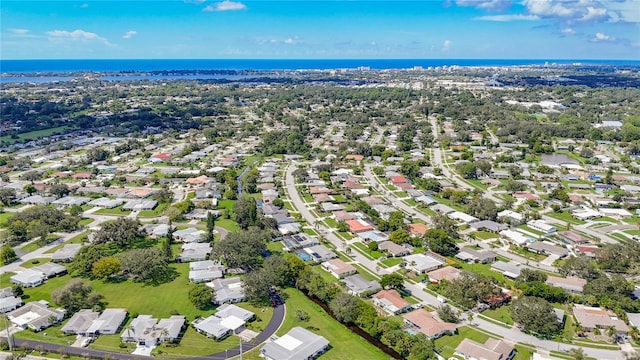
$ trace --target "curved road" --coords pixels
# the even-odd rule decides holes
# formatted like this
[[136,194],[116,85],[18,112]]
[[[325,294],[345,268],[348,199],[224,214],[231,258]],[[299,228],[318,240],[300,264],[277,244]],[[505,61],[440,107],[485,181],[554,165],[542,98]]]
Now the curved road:
[[[66,354],[101,359],[109,358],[120,360],[131,360],[145,358],[153,358],[138,355],[117,353],[91,349],[66,346],[38,341],[28,340],[14,339],[15,346],[19,348],[29,348],[33,349],[40,348],[48,352],[55,353],[65,352]],[[252,342],[241,345],[243,353],[251,350],[260,345],[271,337],[278,330],[282,323],[286,312],[284,304],[279,304],[274,310],[273,316],[265,328]],[[240,348],[239,346],[232,349],[207,356],[188,358],[194,360],[220,360],[233,358],[240,354]]]

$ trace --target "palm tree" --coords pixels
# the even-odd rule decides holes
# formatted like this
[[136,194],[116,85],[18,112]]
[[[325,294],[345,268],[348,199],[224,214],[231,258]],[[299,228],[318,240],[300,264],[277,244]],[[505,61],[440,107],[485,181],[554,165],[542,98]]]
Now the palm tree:
[[617,333],[617,329],[613,326],[609,326],[608,328],[607,326],[606,332],[609,337],[611,337],[612,341],[615,342]]

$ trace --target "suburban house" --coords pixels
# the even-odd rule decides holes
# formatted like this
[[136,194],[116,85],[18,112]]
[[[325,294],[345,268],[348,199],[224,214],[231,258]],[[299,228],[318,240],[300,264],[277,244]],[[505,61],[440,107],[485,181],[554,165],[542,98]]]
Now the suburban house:
[[458,269],[452,266],[448,266],[442,268],[431,271],[427,273],[428,278],[431,283],[437,284],[444,280],[451,281],[456,279],[461,276],[462,272]]
[[30,302],[19,308],[8,313],[7,316],[10,321],[17,326],[23,329],[30,328],[37,332],[46,328],[60,321],[64,318],[65,311],[62,309],[54,309],[49,307],[47,301],[37,301],[33,302]]
[[231,334],[241,332],[245,327],[245,323],[256,317],[255,314],[252,312],[231,304],[225,304],[219,307],[216,314],[205,318],[199,318],[193,321],[192,324],[197,331],[217,340],[221,339]]
[[385,242],[381,242],[378,246],[378,249],[394,257],[400,257],[405,256],[410,254],[410,251],[406,248],[391,241],[383,241]]
[[463,246],[455,257],[464,261],[469,262],[473,262],[485,264],[488,263],[496,261],[496,254],[491,251],[487,250],[477,250],[469,248],[464,247]]
[[357,274],[350,276],[346,277],[341,281],[348,287],[348,293],[355,296],[364,296],[368,294],[371,294],[380,290],[381,286],[378,281],[372,280],[368,280],[363,277],[359,274]]
[[329,346],[329,341],[325,338],[315,334],[301,327],[294,327],[286,334],[272,341],[265,344],[260,351],[260,355],[267,360],[309,360],[314,359],[327,350]]
[[571,276],[566,278],[552,276],[548,276],[546,282],[547,285],[558,287],[563,289],[568,292],[576,294],[582,294],[584,285],[586,285],[587,281],[581,278]]
[[176,341],[184,329],[185,321],[185,316],[174,315],[167,319],[162,319],[158,321],[150,315],[138,315],[131,323],[121,334],[121,340],[124,342],[134,342],[141,346],[155,346],[164,341]]
[[434,254],[428,253],[423,253],[419,254],[415,254],[403,257],[406,264],[406,268],[418,274],[423,274],[430,271],[434,270],[442,266],[447,263],[439,256]]
[[455,354],[467,360],[509,360],[513,358],[516,353],[514,345],[506,341],[490,338],[483,344],[466,338],[455,348]]
[[361,232],[374,230],[374,227],[370,224],[363,220],[359,219],[354,219],[356,220],[349,220],[344,222],[349,226],[349,231],[352,233],[357,233]]
[[340,259],[332,259],[321,264],[321,267],[335,277],[339,279],[356,273],[357,269],[352,265],[346,263]]
[[186,243],[191,243],[193,242],[198,243],[203,241],[203,238],[206,233],[205,231],[194,228],[188,228],[181,230],[177,230],[173,233],[173,237],[178,241]]
[[388,290],[382,290],[377,293],[373,295],[373,303],[377,306],[385,311],[391,315],[396,315],[407,311],[411,308],[411,304],[407,301],[402,298],[400,294],[394,289]]
[[243,301],[245,297],[241,279],[238,277],[231,277],[233,278],[216,279],[210,283],[206,284],[214,289],[214,295],[212,301],[214,304],[219,305],[226,303],[235,303]]
[[531,220],[526,224],[531,228],[541,232],[545,234],[548,234],[553,233],[557,231],[557,228],[549,224],[548,224],[543,220]]
[[0,314],[15,310],[22,305],[22,298],[15,296],[11,287],[6,288],[0,289]]
[[35,287],[40,285],[48,278],[45,274],[39,271],[28,268],[24,270],[17,273],[17,274],[10,277],[10,281],[15,284],[19,285],[23,287]]
[[563,247],[555,245],[553,243],[546,241],[537,241],[526,244],[527,250],[541,254],[554,255],[562,258],[568,256],[568,250]]
[[423,333],[428,339],[436,339],[447,334],[452,334],[456,332],[456,324],[443,322],[438,319],[431,313],[423,309],[419,309],[402,315],[406,324],[405,329],[413,333]]
[[606,329],[610,327],[614,327],[618,335],[625,335],[629,332],[629,328],[623,320],[617,318],[613,312],[597,307],[592,307],[576,304],[573,308],[573,314],[577,322],[581,324],[582,328],[587,331],[592,331],[596,329]]
[[218,263],[211,260],[205,260],[201,261],[189,262],[189,280],[192,282],[197,283],[210,281],[222,277],[224,273],[224,266]]
[[108,308],[103,311],[100,315],[96,321],[94,321],[87,331],[86,334],[89,336],[95,337],[101,334],[110,335],[116,334],[120,329],[120,328],[125,321],[127,316],[127,310],[120,308]]
[[83,244],[65,244],[63,247],[54,252],[51,256],[51,261],[58,262],[70,262],[80,250]]
[[410,224],[408,227],[408,231],[412,236],[419,237],[423,237],[429,228],[424,224],[420,223],[413,223],[415,224]]
[[212,249],[211,245],[208,243],[197,243],[186,243],[181,246],[182,250],[183,250],[181,254],[176,257],[176,260],[180,262],[198,261],[202,261],[207,259],[211,253]]
[[90,328],[94,321],[98,319],[99,315],[99,312],[96,312],[90,309],[82,309],[75,313],[69,320],[61,329],[62,332],[67,335],[74,334],[85,335],[86,331]]

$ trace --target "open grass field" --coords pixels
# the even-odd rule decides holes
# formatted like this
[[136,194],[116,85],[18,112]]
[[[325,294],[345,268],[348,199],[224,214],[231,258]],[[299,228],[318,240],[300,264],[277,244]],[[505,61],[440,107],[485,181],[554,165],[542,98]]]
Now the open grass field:
[[9,144],[12,144],[26,140],[34,140],[53,135],[53,134],[58,133],[62,133],[67,132],[73,129],[73,127],[67,126],[60,126],[62,127],[57,127],[18,134],[18,139],[12,139],[10,135],[0,137],[0,142],[5,142]]
[[506,305],[507,306],[502,306],[496,309],[489,309],[482,312],[482,314],[492,319],[511,325],[514,323],[511,317],[510,306]]
[[230,219],[216,219],[215,224],[229,231],[240,231],[240,228],[236,222]]
[[[331,343],[331,348],[328,352],[321,356],[321,359],[339,359],[361,360],[389,359],[384,353],[359,336],[353,333],[340,323],[331,317],[318,305],[314,303],[298,290],[294,289],[287,289],[284,292],[287,297],[285,301],[287,310],[284,322],[281,328],[278,330],[277,335],[281,336],[297,325],[308,329],[315,333],[325,337]],[[301,310],[306,312],[309,316],[309,320],[305,322],[298,321],[295,314],[295,310]]]
[[10,212],[2,212],[4,213],[0,213],[0,228],[2,228],[6,227],[8,222],[10,218],[14,216],[14,213]]

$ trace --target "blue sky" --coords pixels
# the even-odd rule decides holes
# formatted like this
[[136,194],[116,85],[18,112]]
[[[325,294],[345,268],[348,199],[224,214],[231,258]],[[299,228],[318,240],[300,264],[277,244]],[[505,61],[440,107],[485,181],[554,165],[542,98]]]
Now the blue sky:
[[185,0],[181,1],[123,1],[113,0],[91,1],[57,1],[3,0],[0,9],[0,55],[2,59],[243,58],[251,59],[310,58],[460,58],[551,59],[640,59],[640,0],[451,0],[399,1],[232,1]]

